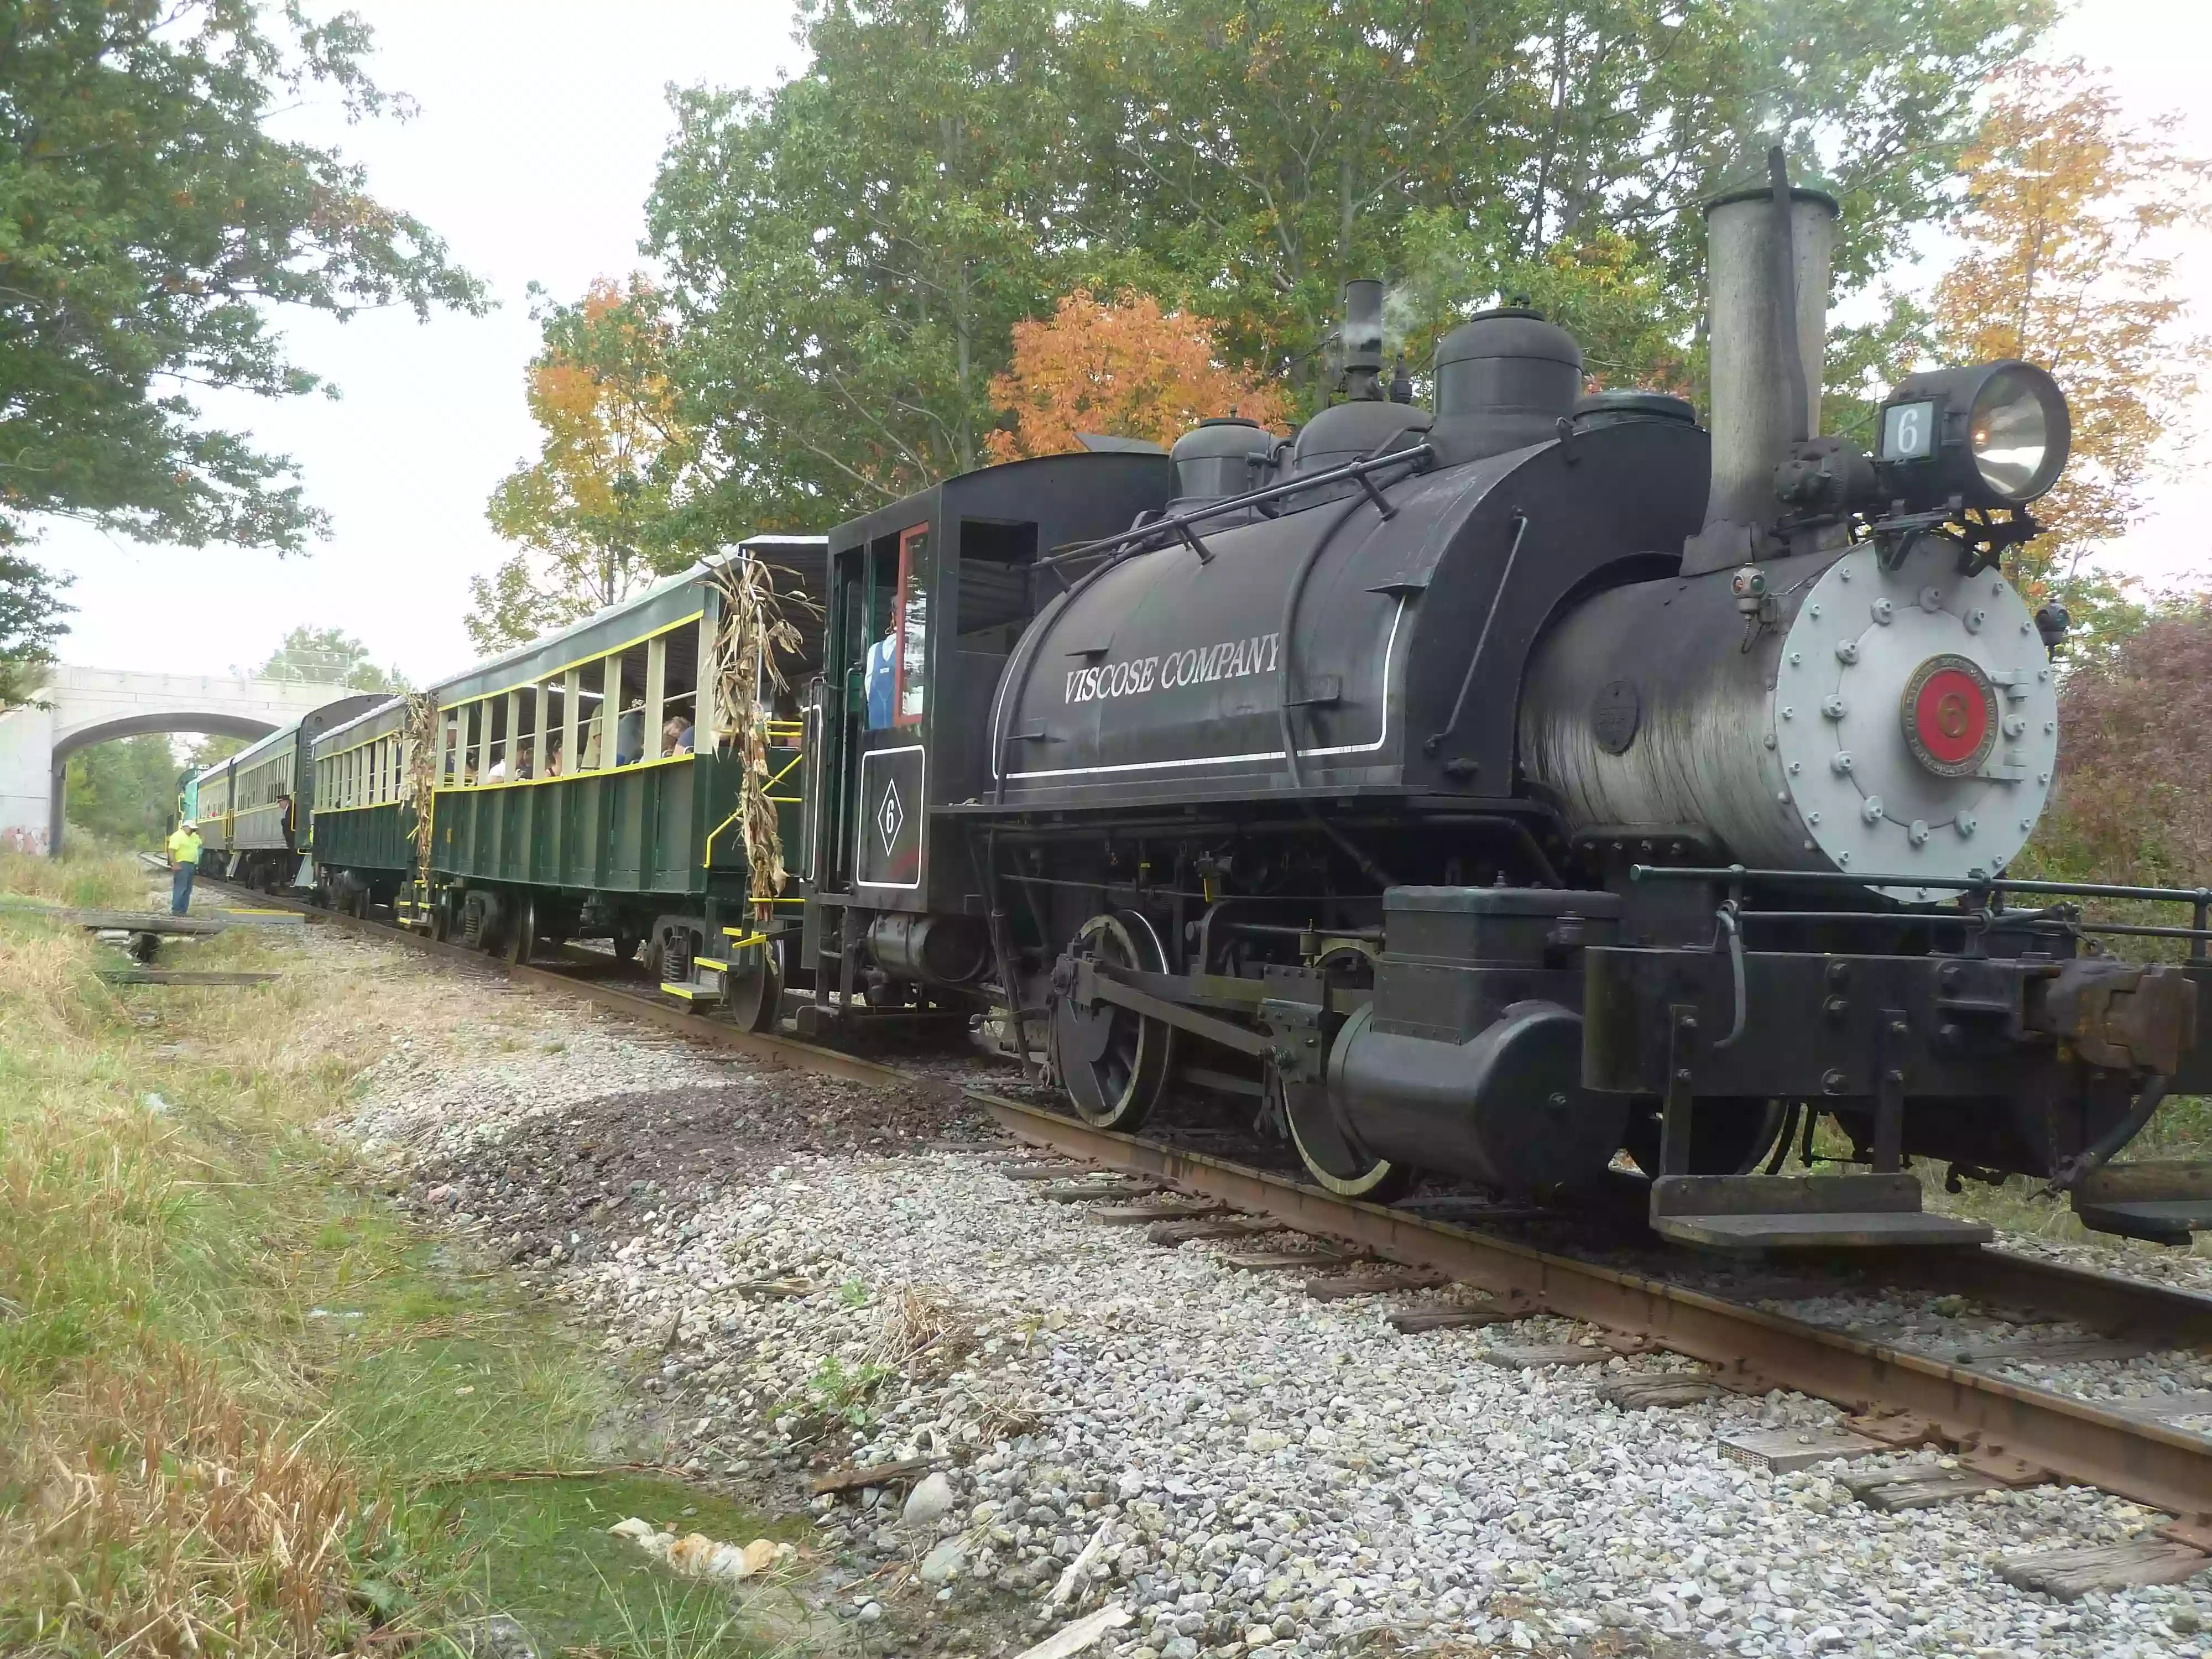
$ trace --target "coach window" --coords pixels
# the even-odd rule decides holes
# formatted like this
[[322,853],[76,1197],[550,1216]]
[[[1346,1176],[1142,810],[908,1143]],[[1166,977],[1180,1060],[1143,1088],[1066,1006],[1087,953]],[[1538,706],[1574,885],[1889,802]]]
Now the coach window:
[[894,623],[895,649],[895,725],[906,726],[920,723],[925,712],[929,596],[927,576],[928,528],[922,525],[902,532],[899,539],[899,565]]
[[464,781],[471,787],[482,782],[489,761],[491,716],[491,702],[488,700],[476,700],[468,704],[466,729],[468,746]]
[[643,757],[645,743],[645,702],[647,691],[647,649],[641,644],[606,659],[607,682],[606,700],[612,733],[612,765],[618,768],[635,763]]

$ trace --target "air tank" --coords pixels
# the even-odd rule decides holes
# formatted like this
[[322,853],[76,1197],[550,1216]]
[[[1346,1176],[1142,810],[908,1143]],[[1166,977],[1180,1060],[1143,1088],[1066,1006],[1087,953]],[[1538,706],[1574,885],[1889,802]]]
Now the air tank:
[[1435,419],[1431,441],[1444,465],[1455,465],[1522,448],[1558,437],[1559,421],[1571,417],[1583,386],[1583,353],[1571,335],[1526,307],[1506,307],[1480,313],[1446,335],[1437,349]]

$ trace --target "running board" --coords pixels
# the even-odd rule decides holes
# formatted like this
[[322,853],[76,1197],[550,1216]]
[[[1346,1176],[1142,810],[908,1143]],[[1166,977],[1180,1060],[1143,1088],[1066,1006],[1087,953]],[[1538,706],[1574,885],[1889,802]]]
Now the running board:
[[2195,1231],[2212,1231],[2212,1161],[2165,1161],[2106,1165],[2084,1176],[2072,1191],[2073,1212],[2087,1230],[2181,1247],[2188,1246]]
[[1650,1214],[1652,1229],[1669,1241],[1716,1249],[1850,1249],[1977,1245],[1992,1241],[1995,1231],[1987,1224],[1924,1212],[1921,1182],[1909,1173],[1830,1176],[1662,1176],[1652,1182]]
[[690,1001],[718,1000],[721,994],[719,988],[708,987],[695,980],[679,982],[663,981],[659,988],[663,994]]

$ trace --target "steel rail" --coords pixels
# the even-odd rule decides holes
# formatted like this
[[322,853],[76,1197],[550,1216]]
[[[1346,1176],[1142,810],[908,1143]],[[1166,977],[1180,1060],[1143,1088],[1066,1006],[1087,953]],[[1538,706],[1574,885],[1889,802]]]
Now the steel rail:
[[[980,1106],[1015,1137],[1099,1164],[1152,1176],[1180,1188],[1281,1221],[1285,1227],[1344,1239],[1404,1264],[1431,1267],[1506,1300],[1633,1334],[1714,1366],[1727,1386],[1749,1391],[1785,1387],[1861,1412],[1880,1408],[1911,1413],[1961,1449],[2008,1457],[2189,1518],[2212,1514],[2212,1440],[1745,1305],[1648,1275],[1582,1261],[1438,1220],[1336,1196],[1226,1160],[1134,1139],[987,1091],[779,1036],[750,1032],[592,978],[504,959],[399,927],[246,890],[230,890],[368,937],[395,938],[428,955],[569,994],[708,1044],[784,1066],[872,1086],[916,1089]],[[1984,1249],[1946,1254],[1940,1261],[1869,1262],[1864,1268],[1997,1301],[2010,1301],[2092,1326],[2171,1334],[2177,1344],[2212,1337],[2212,1297]]]
[[1728,1386],[1757,1393],[1778,1386],[1826,1399],[1858,1413],[1885,1407],[1925,1419],[1942,1439],[1970,1452],[2008,1458],[2187,1517],[2212,1512],[2212,1441],[2045,1392],[1643,1275],[1582,1261],[1443,1222],[1327,1194],[1260,1170],[1109,1131],[972,1088],[967,1095],[1018,1138],[1108,1166],[1150,1176],[1186,1191],[1278,1219],[1289,1227],[1342,1239],[1408,1266],[1432,1268],[1500,1297],[1632,1334],[1715,1366]]

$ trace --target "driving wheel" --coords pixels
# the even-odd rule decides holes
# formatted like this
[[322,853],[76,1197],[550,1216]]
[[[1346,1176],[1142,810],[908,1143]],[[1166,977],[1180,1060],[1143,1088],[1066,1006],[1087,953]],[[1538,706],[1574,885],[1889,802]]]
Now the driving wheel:
[[[1326,1086],[1319,1083],[1285,1085],[1271,1064],[1267,1081],[1270,1102],[1277,1109],[1305,1169],[1317,1184],[1335,1195],[1387,1204],[1411,1188],[1417,1172],[1405,1165],[1367,1153],[1346,1131],[1328,1098]],[[1355,989],[1372,988],[1374,949],[1363,943],[1337,945],[1315,961],[1328,986]]]
[[[1158,1103],[1171,1069],[1174,1028],[1114,1004],[1098,1002],[1084,1010],[1065,994],[1055,1000],[1051,1031],[1064,1088],[1081,1118],[1096,1127],[1133,1133]],[[1076,954],[1088,954],[1102,965],[1148,973],[1165,972],[1164,951],[1149,921],[1134,911],[1119,911],[1096,916],[1084,925],[1071,950]]]

